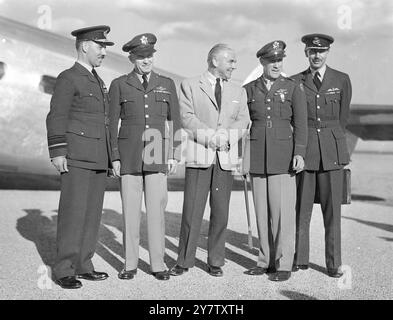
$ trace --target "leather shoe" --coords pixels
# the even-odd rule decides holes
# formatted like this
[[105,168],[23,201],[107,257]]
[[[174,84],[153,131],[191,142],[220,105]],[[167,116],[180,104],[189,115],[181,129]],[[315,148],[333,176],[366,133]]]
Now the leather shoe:
[[294,264],[292,268],[292,271],[295,272],[296,272],[301,269],[302,270],[306,270],[310,267],[307,265],[300,265]]
[[338,269],[328,269],[328,271],[327,272],[329,277],[337,278],[341,278],[339,277],[343,276],[343,272]]
[[61,287],[65,289],[77,289],[82,287],[82,283],[78,280],[77,280],[75,276],[67,276],[56,280],[56,283]]
[[188,271],[188,268],[185,268],[177,264],[176,265],[172,267],[169,271],[170,275],[177,276],[181,275]]
[[118,274],[118,278],[124,280],[128,280],[133,279],[137,272],[137,269],[129,270],[122,269]]
[[99,281],[107,279],[109,277],[107,273],[103,272],[99,272],[92,270],[94,271],[92,271],[88,273],[79,274],[78,273],[77,278],[82,279],[93,281]]
[[243,272],[248,275],[262,275],[266,273],[267,273],[268,269],[266,268],[260,267],[259,266],[249,269],[247,271]]
[[272,274],[269,278],[269,280],[274,281],[285,281],[289,279],[291,275],[291,272],[289,271],[277,271],[276,273]]
[[158,280],[168,280],[170,279],[170,275],[168,271],[166,270],[164,271],[156,272],[152,272],[152,275]]
[[223,271],[221,267],[212,266],[208,265],[208,273],[213,276],[218,277],[222,277],[223,275]]

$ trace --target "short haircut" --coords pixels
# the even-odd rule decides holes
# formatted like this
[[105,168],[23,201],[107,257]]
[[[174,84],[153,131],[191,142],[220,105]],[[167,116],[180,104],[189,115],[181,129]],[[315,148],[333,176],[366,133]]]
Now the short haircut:
[[233,50],[229,45],[220,43],[215,45],[210,49],[210,50],[207,57],[208,67],[212,66],[212,61],[214,57],[216,57],[219,52],[226,50]]
[[75,45],[76,50],[79,51],[83,42],[87,40],[82,40],[78,39],[80,40],[76,40]]

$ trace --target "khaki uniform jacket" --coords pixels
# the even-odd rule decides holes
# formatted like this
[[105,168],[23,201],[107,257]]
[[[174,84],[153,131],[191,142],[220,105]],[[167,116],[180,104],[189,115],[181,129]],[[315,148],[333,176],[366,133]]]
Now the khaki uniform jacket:
[[[140,173],[145,171],[154,172],[167,172],[167,158],[180,161],[180,152],[181,134],[181,129],[178,98],[175,85],[172,79],[152,72],[149,81],[146,91],[135,73],[131,72],[112,81],[109,92],[110,98],[110,125],[112,152],[112,159],[121,161],[121,175]],[[120,130],[118,130],[119,120],[121,120]]]
[[[239,162],[238,145],[238,141],[245,133],[249,123],[249,116],[246,101],[246,92],[242,87],[234,84],[229,81],[224,81],[223,86],[221,106],[221,111],[219,112],[214,93],[206,73],[200,76],[183,80],[181,84],[179,98],[181,119],[183,127],[188,135],[185,159],[187,167],[205,168],[208,167],[216,161],[216,152],[218,155],[219,161],[222,169],[227,171],[234,170]],[[208,146],[210,140],[216,131],[220,131],[228,137],[230,146],[229,151],[219,151],[217,152]]]
[[106,170],[111,164],[109,152],[109,136],[108,125],[109,99],[105,85],[101,79],[98,81],[93,74],[80,64],[76,62],[73,67],[62,72],[58,77],[50,105],[50,111],[47,116],[46,120],[49,154],[51,158],[58,156],[66,156],[68,165],[82,168],[98,170]]
[[303,84],[307,100],[308,130],[308,142],[305,160],[305,170],[319,170],[321,162],[323,170],[335,170],[340,168],[349,163],[349,153],[347,147],[345,134],[350,108],[350,104],[352,93],[351,83],[348,75],[333,69],[327,66],[324,76],[321,87],[319,91],[315,87],[310,69],[308,69],[292,77]]
[[[249,140],[249,149],[244,152],[249,153],[249,171],[252,174],[278,174],[287,173],[292,171],[292,160],[294,155],[305,156],[307,140],[306,99],[303,88],[293,80],[281,76],[276,80],[268,91],[261,77],[245,85],[247,93],[247,101],[252,123],[250,130]],[[244,157],[248,157],[246,153]]]

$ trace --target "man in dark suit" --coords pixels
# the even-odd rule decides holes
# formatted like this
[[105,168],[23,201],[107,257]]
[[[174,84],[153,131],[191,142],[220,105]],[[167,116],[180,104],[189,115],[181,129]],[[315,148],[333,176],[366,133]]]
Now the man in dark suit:
[[107,88],[94,69],[100,66],[106,54],[106,47],[114,44],[105,38],[110,29],[108,26],[96,26],[76,30],[71,33],[76,39],[76,47],[78,55],[78,59],[73,67],[64,71],[58,76],[48,115],[46,120],[49,152],[52,163],[61,174],[61,191],[58,214],[57,237],[57,257],[53,270],[57,283],[62,287],[68,289],[80,288],[82,284],[77,278],[95,281],[107,279],[108,274],[95,271],[91,260],[94,254],[98,236],[108,169],[111,165],[109,147],[108,114],[109,108]]
[[302,41],[305,45],[305,53],[309,61],[310,67],[306,70],[293,77],[304,86],[307,99],[308,127],[308,142],[305,161],[305,171],[298,176],[297,186],[298,194],[297,217],[296,249],[295,260],[293,270],[307,269],[309,262],[309,229],[315,194],[319,195],[324,222],[325,232],[325,256],[328,276],[340,278],[343,274],[339,268],[341,264],[341,207],[343,184],[343,167],[350,162],[346,143],[345,132],[348,119],[352,92],[350,79],[348,75],[328,67],[326,61],[330,47],[334,40],[331,36],[320,34],[310,34],[302,37]]
[[232,173],[238,164],[238,142],[249,123],[249,118],[246,101],[246,94],[243,88],[229,81],[232,73],[236,66],[236,56],[234,50],[224,44],[218,44],[211,49],[208,55],[208,69],[203,75],[189,79],[185,79],[181,84],[179,101],[181,118],[183,126],[188,135],[186,154],[186,171],[183,210],[179,242],[177,263],[171,270],[171,275],[181,275],[194,265],[201,225],[208,195],[210,191],[210,222],[208,238],[208,272],[213,276],[222,276],[225,254],[225,233],[228,220],[230,195],[232,187],[233,179]]
[[[176,135],[180,135],[180,124],[179,105],[175,85],[172,79],[158,74],[152,71],[153,66],[156,38],[152,33],[144,33],[136,36],[123,46],[123,51],[128,52],[130,61],[134,66],[133,71],[112,81],[109,92],[110,96],[110,126],[114,172],[115,176],[121,177],[121,192],[124,228],[123,233],[123,242],[125,254],[125,264],[118,277],[126,280],[131,279],[136,275],[139,256],[139,240],[142,196],[144,190],[146,208],[148,235],[148,242],[151,271],[155,278],[159,280],[168,280],[170,276],[166,269],[164,261],[165,249],[165,210],[167,202],[167,175],[175,172],[177,163],[180,159],[180,152],[174,152],[181,141]],[[121,125],[118,133],[118,125],[121,118]]]
[[257,266],[245,272],[250,275],[261,275],[267,273],[272,273],[269,279],[273,281],[285,281],[290,278],[295,248],[296,204],[296,181],[295,174],[303,169],[307,138],[306,101],[303,87],[293,80],[282,75],[283,61],[286,44],[280,40],[276,40],[264,45],[256,54],[263,66],[263,76],[245,85],[247,93],[248,106],[252,123],[250,130],[249,153],[250,162],[249,167],[253,189],[253,196],[258,228],[260,249]]

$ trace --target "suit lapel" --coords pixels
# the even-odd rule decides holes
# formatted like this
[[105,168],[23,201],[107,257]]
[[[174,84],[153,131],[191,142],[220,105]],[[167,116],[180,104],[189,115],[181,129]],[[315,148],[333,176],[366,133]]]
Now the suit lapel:
[[218,110],[218,107],[214,96],[213,95],[212,88],[210,83],[205,74],[203,74],[200,79],[200,87],[203,92],[207,95],[217,110]]

